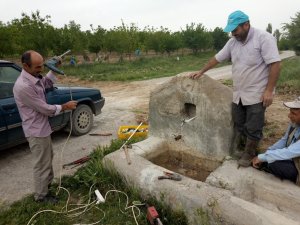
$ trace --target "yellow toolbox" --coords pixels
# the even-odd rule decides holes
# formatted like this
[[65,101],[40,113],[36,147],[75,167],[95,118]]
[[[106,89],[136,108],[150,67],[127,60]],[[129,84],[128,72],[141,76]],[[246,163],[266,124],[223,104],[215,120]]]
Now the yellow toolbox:
[[[120,126],[118,132],[118,138],[124,140],[129,138],[136,129],[138,126],[133,125],[129,125],[127,126]],[[148,125],[141,125],[134,135],[132,136],[135,137],[147,137],[148,133]]]

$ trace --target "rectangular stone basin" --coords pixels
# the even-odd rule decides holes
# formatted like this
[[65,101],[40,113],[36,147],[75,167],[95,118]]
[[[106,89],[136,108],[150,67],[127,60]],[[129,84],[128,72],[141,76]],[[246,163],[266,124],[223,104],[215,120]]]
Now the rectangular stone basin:
[[[298,190],[293,186],[277,185],[265,177],[261,177],[262,173],[250,168],[243,168],[237,169],[236,161],[232,160],[226,161],[222,163],[213,158],[214,154],[205,153],[206,155],[196,151],[185,145],[186,142],[181,140],[177,141],[154,137],[149,137],[141,142],[133,144],[129,150],[130,162],[126,159],[126,155],[122,149],[118,151],[111,153],[104,158],[104,164],[107,168],[117,172],[124,178],[129,185],[139,189],[144,198],[154,197],[168,205],[175,210],[182,210],[188,218],[190,225],[209,224],[256,225],[282,225],[284,224],[295,225],[299,224],[299,216],[295,214],[299,211]],[[158,179],[167,169],[184,175],[181,181],[165,180]],[[198,212],[205,212],[206,221],[203,221],[203,214]],[[281,200],[286,202],[278,204]]]
[[231,160],[223,163],[206,181],[207,183],[216,187],[223,188],[231,191],[233,195],[248,202],[258,205],[273,212],[283,215],[296,221],[300,221],[300,189],[294,184],[286,180],[282,181],[274,176],[270,174],[251,168],[241,168],[237,169],[237,165],[235,161]]
[[[281,214],[289,218],[291,218],[297,221],[300,221],[300,217],[299,213],[300,207],[300,199],[299,190],[293,191],[293,190],[298,188],[295,185],[290,187],[282,184],[290,185],[289,182],[282,183],[278,181],[277,183],[276,180],[278,178],[272,180],[269,178],[265,179],[255,178],[251,184],[248,184],[248,191],[240,191],[234,194],[238,197],[245,200],[261,206],[270,210]],[[275,182],[271,182],[274,180]],[[289,189],[285,188],[288,187]]]

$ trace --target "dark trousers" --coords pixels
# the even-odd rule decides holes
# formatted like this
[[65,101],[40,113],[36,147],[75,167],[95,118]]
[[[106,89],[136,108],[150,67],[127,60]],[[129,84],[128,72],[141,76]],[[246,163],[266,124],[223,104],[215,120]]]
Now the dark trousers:
[[238,132],[250,139],[255,141],[259,141],[262,137],[263,136],[262,132],[264,124],[265,114],[265,108],[262,103],[258,103],[253,105],[242,105],[242,103],[240,100],[239,104],[232,103],[232,115],[234,123],[234,125]]
[[265,162],[262,165],[261,169],[272,174],[281,179],[286,179],[291,181],[295,183],[297,179],[298,173],[297,169],[295,166],[294,162],[291,160],[279,160],[281,161],[276,161],[272,163],[269,164]]
[[296,183],[297,178],[298,174],[298,171],[293,161],[291,160],[279,160],[281,161],[276,161],[272,163],[269,163],[268,167],[269,167],[271,173],[280,178],[280,179],[284,179],[292,181],[292,182]]

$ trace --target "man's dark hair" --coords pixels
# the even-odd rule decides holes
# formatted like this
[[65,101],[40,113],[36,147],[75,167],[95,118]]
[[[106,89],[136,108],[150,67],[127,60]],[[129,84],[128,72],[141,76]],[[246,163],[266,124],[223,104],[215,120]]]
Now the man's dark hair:
[[32,62],[31,61],[31,51],[27,51],[24,53],[23,54],[21,58],[22,65],[24,63],[28,65],[29,66],[31,66]]

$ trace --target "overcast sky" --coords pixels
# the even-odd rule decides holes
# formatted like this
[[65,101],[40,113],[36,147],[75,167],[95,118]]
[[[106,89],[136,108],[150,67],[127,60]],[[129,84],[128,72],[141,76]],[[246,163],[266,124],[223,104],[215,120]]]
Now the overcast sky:
[[15,18],[21,18],[21,12],[29,13],[39,10],[42,17],[50,14],[53,27],[60,27],[72,20],[81,25],[82,30],[90,29],[90,23],[95,27],[99,25],[106,29],[121,25],[121,18],[127,24],[133,23],[137,24],[139,28],[143,28],[148,25],[158,28],[161,26],[171,29],[173,31],[178,31],[186,25],[192,22],[201,23],[208,29],[213,29],[216,27],[225,27],[228,15],[235,10],[242,10],[250,17],[250,21],[253,27],[265,30],[269,22],[273,25],[273,31],[281,28],[283,23],[291,23],[291,17],[295,17],[296,12],[300,12],[300,0],[250,0],[246,1],[242,0],[47,0],[1,0],[0,21],[7,22]]

